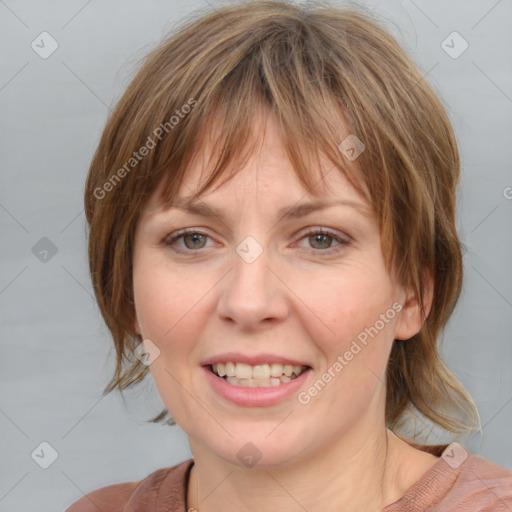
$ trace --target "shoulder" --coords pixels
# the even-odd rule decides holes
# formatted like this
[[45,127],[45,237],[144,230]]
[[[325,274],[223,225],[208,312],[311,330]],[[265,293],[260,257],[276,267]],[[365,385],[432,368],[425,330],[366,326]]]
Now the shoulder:
[[480,456],[468,454],[467,459],[461,463],[460,471],[453,487],[450,500],[460,506],[471,506],[473,510],[484,512],[512,511],[512,471],[502,467]]
[[[160,490],[165,486],[166,492],[180,491],[184,486],[186,476],[193,462],[192,458],[171,467],[159,469],[153,472],[142,480],[113,484],[93,491],[83,496],[68,507],[65,512],[100,512],[123,512],[133,505],[144,503],[145,505],[156,504],[156,500]],[[181,494],[176,492],[177,497]]]
[[106,512],[122,512],[140,483],[138,482],[127,482],[107,486],[88,493],[68,507],[64,512],[98,512],[98,510]]
[[381,510],[387,512],[408,512],[422,510],[433,512],[512,512],[512,472],[480,456],[469,453],[463,446],[455,442],[447,446],[442,452],[439,458],[421,477],[416,483],[409,487],[400,499]]

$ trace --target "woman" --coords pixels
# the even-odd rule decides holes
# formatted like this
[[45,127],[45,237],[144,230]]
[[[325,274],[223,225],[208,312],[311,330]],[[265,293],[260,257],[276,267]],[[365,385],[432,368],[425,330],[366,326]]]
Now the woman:
[[436,342],[458,299],[462,281],[462,254],[455,227],[455,197],[460,168],[456,140],[441,102],[398,44],[376,20],[361,10],[268,1],[252,1],[216,9],[186,23],[150,54],[111,115],[90,168],[85,194],[91,275],[100,309],[113,337],[117,353],[117,372],[105,391],[122,390],[150,374],[167,409],[151,421],[162,422],[169,413],[188,435],[193,458],[170,468],[159,469],[141,481],[110,485],[80,498],[67,511],[302,510],[387,511],[512,511],[512,472],[467,452],[459,443],[424,445],[411,433],[411,425],[427,421],[459,436],[479,429],[479,415],[472,398],[441,360]]

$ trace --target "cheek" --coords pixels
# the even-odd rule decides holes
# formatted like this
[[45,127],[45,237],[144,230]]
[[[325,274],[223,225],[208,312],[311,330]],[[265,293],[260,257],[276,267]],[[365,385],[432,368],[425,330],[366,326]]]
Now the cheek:
[[316,316],[319,325],[317,329],[318,339],[322,339],[327,346],[340,350],[359,335],[364,339],[364,333],[371,329],[377,321],[378,331],[387,337],[392,326],[390,318],[383,326],[378,319],[392,307],[391,288],[388,281],[375,273],[362,268],[344,268],[338,272],[334,271],[320,279],[309,280],[297,289],[297,295],[305,298],[304,302]]
[[177,268],[170,269],[165,263],[141,259],[138,266],[134,264],[134,293],[137,315],[143,328],[143,335],[154,343],[160,351],[160,357],[153,362],[150,368],[157,387],[165,402],[174,404],[181,403],[180,388],[173,377],[182,382],[189,378],[193,367],[197,364],[200,358],[197,340],[201,339],[201,333],[212,314],[211,305],[208,300],[208,292],[216,284],[210,282],[206,273],[199,278],[196,273]]
[[150,366],[151,375],[160,396],[171,416],[180,424],[186,423],[187,417],[198,413],[194,409],[194,403],[187,394],[183,392],[183,383],[188,382],[191,366],[195,360],[194,353],[195,345],[194,340],[199,339],[199,334],[202,328],[201,297],[205,293],[199,285],[201,280],[193,279],[194,286],[185,286],[190,281],[177,271],[171,273],[158,265],[134,267],[134,292],[137,314],[142,324],[144,337],[149,339],[158,347],[160,354]]
[[144,329],[144,334],[148,337],[152,336],[156,339],[164,341],[173,337],[176,332],[186,327],[191,313],[193,314],[193,306],[198,303],[200,292],[199,281],[195,281],[193,286],[187,286],[187,280],[182,277],[179,271],[170,272],[165,270],[161,265],[141,261],[139,266],[134,267],[134,296],[137,315]]
[[362,404],[367,404],[378,388],[380,382],[385,381],[385,370],[393,340],[393,328],[395,320],[395,312],[392,308],[392,287],[385,277],[360,267],[356,270],[354,265],[349,271],[336,273],[337,277],[320,281],[309,288],[310,298],[316,297],[312,307],[324,321],[311,323],[315,327],[309,331],[319,351],[323,354],[320,373],[329,372],[328,380],[334,375],[325,397],[330,397],[325,403],[337,403],[342,405],[341,409],[356,409]]
[[318,348],[324,355],[318,377],[329,382],[317,406],[331,408],[335,403],[338,413],[332,415],[332,421],[340,421],[350,410],[354,416],[361,415],[376,393],[380,392],[385,381],[385,373],[390,350],[393,342],[394,324],[396,320],[389,289],[372,286],[367,283],[345,281],[338,289],[324,296],[326,305],[329,309],[327,318],[333,319],[328,326],[333,333],[323,330],[322,336],[316,337]]

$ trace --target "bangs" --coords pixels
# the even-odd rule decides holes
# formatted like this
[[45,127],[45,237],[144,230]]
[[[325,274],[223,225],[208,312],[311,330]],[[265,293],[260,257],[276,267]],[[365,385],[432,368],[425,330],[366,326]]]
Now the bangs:
[[[435,228],[435,211],[431,199],[437,186],[435,173],[441,166],[456,170],[456,162],[442,155],[456,156],[456,148],[440,103],[391,36],[375,23],[372,37],[368,36],[369,18],[355,11],[346,11],[328,7],[298,15],[295,6],[263,1],[243,7],[210,13],[200,31],[193,21],[167,39],[147,58],[108,124],[104,141],[109,145],[99,151],[109,159],[91,179],[91,188],[111,179],[110,173],[130,160],[138,167],[116,186],[116,192],[103,199],[99,210],[116,202],[133,225],[125,227],[133,240],[134,226],[150,199],[156,195],[157,208],[164,210],[172,207],[193,162],[205,153],[207,144],[211,149],[203,182],[193,195],[196,199],[220,181],[224,182],[245,166],[264,134],[254,131],[254,120],[261,114],[275,116],[285,151],[301,184],[313,196],[320,177],[329,172],[341,172],[374,212],[379,226],[383,256],[388,270],[396,272],[402,285],[419,284],[403,254],[411,240],[411,234],[422,231],[432,240]],[[132,157],[133,149],[150,143],[148,134],[156,135],[159,140],[140,164]],[[418,243],[416,264],[434,260],[433,247]],[[417,137],[424,130],[436,135],[439,151],[431,136]],[[254,10],[262,22],[254,25]],[[85,211],[92,212],[96,205],[91,203]],[[448,188],[445,200],[451,202]]]
[[[244,167],[264,138],[264,130],[254,131],[255,120],[260,120],[263,128],[269,115],[279,124],[284,149],[300,182],[311,195],[316,195],[315,186],[328,172],[341,172],[372,207],[370,177],[359,163],[361,157],[352,159],[343,142],[359,141],[358,154],[364,146],[363,135],[355,133],[325,75],[325,69],[330,65],[325,61],[325,54],[315,51],[307,41],[290,41],[277,33],[270,38],[244,51],[240,59],[233,63],[233,68],[224,76],[218,71],[219,76],[212,75],[200,94],[201,100],[190,114],[183,120],[175,139],[170,146],[163,145],[155,163],[154,174],[158,176],[158,190],[157,203],[162,210],[170,209],[187,172],[200,155],[205,155],[207,146],[210,150],[206,167],[208,171],[194,199],[209,190],[223,178],[219,186]],[[195,91],[189,89],[189,96],[195,97]]]

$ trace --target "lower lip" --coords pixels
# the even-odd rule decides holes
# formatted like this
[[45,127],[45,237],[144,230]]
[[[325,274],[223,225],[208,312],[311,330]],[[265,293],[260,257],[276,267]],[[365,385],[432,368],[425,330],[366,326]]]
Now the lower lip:
[[282,383],[277,386],[269,387],[250,387],[238,386],[227,383],[224,379],[217,376],[207,367],[203,367],[210,384],[215,392],[224,399],[232,403],[243,406],[254,407],[262,407],[274,405],[297,393],[300,387],[304,384],[310,373],[310,369],[305,370],[297,377],[286,383]]

